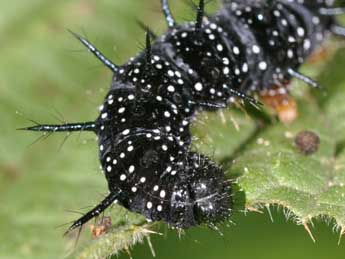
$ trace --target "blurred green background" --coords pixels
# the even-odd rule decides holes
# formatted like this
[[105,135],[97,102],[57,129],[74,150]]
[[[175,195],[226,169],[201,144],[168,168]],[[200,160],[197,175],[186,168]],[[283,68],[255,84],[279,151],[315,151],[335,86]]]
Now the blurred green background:
[[[40,135],[15,130],[21,127],[31,125],[30,119],[40,122],[57,123],[61,120],[73,122],[91,120],[97,117],[97,107],[102,101],[111,80],[111,73],[99,64],[65,29],[70,29],[84,35],[117,63],[122,63],[141,49],[144,41],[144,34],[135,21],[140,20],[151,26],[157,32],[161,32],[165,27],[158,0],[78,0],[72,1],[22,0],[0,1],[0,258],[63,258],[73,241],[61,236],[68,226],[60,226],[80,216],[68,210],[80,210],[97,202],[106,191],[105,179],[100,172],[95,137],[91,134],[74,134],[64,143],[64,135],[55,135],[31,145]],[[158,258],[263,258],[299,258],[304,259],[345,258],[345,241],[338,246],[338,234],[333,231],[331,225],[315,221],[313,232],[318,242],[314,244],[302,227],[286,220],[282,210],[272,209],[274,223],[267,214],[251,213],[247,215],[237,212],[233,219],[236,224],[224,230],[224,237],[207,229],[199,228],[188,231],[180,239],[175,231],[167,231],[164,236],[153,236],[153,243]],[[191,8],[182,0],[171,0],[177,19],[182,21],[194,17]],[[135,247],[131,254],[135,258],[152,258],[149,246],[145,243]],[[90,233],[87,229],[83,234],[89,238]],[[119,258],[128,258],[128,254],[122,254]],[[213,3],[208,10],[216,8]],[[345,69],[339,66],[333,69]]]

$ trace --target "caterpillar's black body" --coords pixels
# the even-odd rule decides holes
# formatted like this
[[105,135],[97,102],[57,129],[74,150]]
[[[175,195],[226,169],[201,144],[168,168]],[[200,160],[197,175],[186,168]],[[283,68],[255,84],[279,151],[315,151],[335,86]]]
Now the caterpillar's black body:
[[162,0],[163,8],[169,27],[168,31],[151,44],[150,37],[153,33],[147,32],[147,49],[121,67],[114,65],[86,40],[76,35],[89,50],[114,72],[111,88],[101,108],[101,114],[95,122],[85,123],[78,128],[73,124],[57,126],[51,125],[39,125],[27,129],[38,131],[55,131],[91,130],[98,134],[101,164],[109,186],[110,194],[95,208],[73,224],[71,230],[83,224],[100,213],[115,201],[132,211],[142,213],[148,220],[155,221],[162,220],[175,227],[185,228],[204,223],[211,225],[228,217],[232,211],[231,188],[225,178],[223,170],[208,158],[190,151],[191,139],[189,125],[198,110],[215,110],[225,107],[236,98],[256,102],[249,95],[256,92],[287,84],[294,76],[314,86],[318,85],[309,78],[298,73],[297,69],[330,32],[340,32],[332,14],[336,12],[332,1],[275,0],[269,1],[247,0],[225,1],[223,8],[212,17],[203,17],[204,1],[200,1],[196,22],[177,25],[172,16],[166,0]]

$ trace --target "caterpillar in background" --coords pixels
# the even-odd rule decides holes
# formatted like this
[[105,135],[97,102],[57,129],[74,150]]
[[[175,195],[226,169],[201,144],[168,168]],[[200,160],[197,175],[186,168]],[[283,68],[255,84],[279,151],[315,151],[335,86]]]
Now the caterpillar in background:
[[318,46],[331,34],[345,36],[345,29],[336,23],[335,16],[345,13],[345,9],[334,7],[333,0],[273,0],[269,1],[251,0],[224,0],[222,8],[214,15],[207,17],[204,12],[205,2],[201,0],[197,8],[196,21],[183,24],[177,24],[168,5],[168,0],[162,0],[162,7],[168,26],[167,32],[158,37],[148,29],[146,35],[146,49],[123,65],[116,65],[107,58],[85,38],[73,33],[76,38],[107,67],[113,72],[112,84],[107,94],[99,116],[96,121],[58,125],[37,125],[24,130],[47,132],[93,131],[98,137],[100,162],[108,183],[109,195],[94,208],[73,223],[67,232],[83,225],[91,219],[101,214],[107,207],[116,202],[129,210],[144,215],[148,221],[164,221],[173,227],[183,229],[202,224],[215,228],[217,223],[224,221],[233,213],[232,188],[221,167],[204,155],[191,151],[191,137],[189,127],[197,112],[204,110],[216,110],[224,108],[239,99],[255,104],[254,94],[261,96],[263,101],[273,106],[282,114],[294,102],[289,98],[287,87],[292,78],[297,78],[314,87],[318,87],[317,83],[308,77],[298,72],[298,69]]

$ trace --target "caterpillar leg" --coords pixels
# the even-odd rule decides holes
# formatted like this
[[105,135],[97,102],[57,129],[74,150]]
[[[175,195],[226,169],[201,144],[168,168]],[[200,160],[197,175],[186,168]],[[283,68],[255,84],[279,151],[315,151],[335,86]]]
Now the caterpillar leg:
[[120,193],[110,193],[109,195],[94,208],[88,212],[83,216],[74,222],[68,229],[65,233],[65,235],[77,228],[80,227],[86,223],[90,220],[98,216],[105,210],[115,201],[119,194]]
[[284,87],[276,87],[274,88],[269,90],[265,90],[261,91],[260,96],[262,101],[265,105],[269,107],[276,113],[279,118],[280,121],[286,124],[290,124],[291,123],[298,117],[298,113],[296,101],[289,94],[286,88]]

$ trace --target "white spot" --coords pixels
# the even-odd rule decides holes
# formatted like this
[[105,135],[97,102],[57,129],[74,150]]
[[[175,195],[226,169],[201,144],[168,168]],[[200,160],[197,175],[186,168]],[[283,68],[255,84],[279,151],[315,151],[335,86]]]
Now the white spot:
[[215,23],[211,23],[210,26],[210,28],[214,30],[217,29],[217,25]]
[[120,179],[121,181],[125,181],[127,177],[126,176],[125,174],[121,174]]
[[242,70],[244,73],[248,72],[248,64],[246,63],[244,63],[242,67]]
[[223,51],[223,46],[220,44],[217,45],[217,49],[219,52]]
[[210,34],[209,37],[210,40],[214,40],[215,39],[215,35],[214,34]]
[[174,86],[170,85],[169,85],[167,89],[168,89],[169,92],[174,92],[175,90]]
[[233,46],[233,52],[235,55],[239,55],[240,53],[240,49],[239,48],[235,46],[234,48]]
[[166,194],[167,193],[163,190],[161,190],[160,195],[161,198],[165,198]]
[[180,78],[182,76],[180,72],[179,71],[175,71],[175,75]]
[[319,17],[315,16],[312,18],[312,22],[316,25],[320,23],[320,21]]
[[165,117],[169,118],[171,115],[169,111],[165,111],[164,114]]
[[128,173],[133,173],[135,170],[135,166],[133,165],[131,165],[128,170],[130,172]]
[[153,205],[152,202],[147,202],[147,208],[150,209],[151,209]]
[[199,82],[195,84],[194,87],[196,91],[202,91],[203,90],[203,86],[202,83]]
[[121,107],[120,109],[119,107],[118,113],[120,114],[125,112],[125,107]]
[[141,177],[140,180],[141,183],[145,183],[146,182],[146,178],[145,177]]
[[267,63],[263,61],[259,63],[259,69],[262,70],[266,70],[267,68]]
[[121,133],[124,135],[128,135],[130,132],[130,130],[128,129],[125,130]]
[[303,37],[305,35],[305,31],[304,28],[300,27],[299,28],[298,26],[297,31],[298,36]]
[[255,45],[252,47],[252,49],[255,54],[259,54],[260,53],[260,49],[259,46]]
[[161,212],[163,209],[164,208],[160,205],[157,206],[157,211]]
[[292,43],[296,42],[296,39],[294,37],[290,36],[289,35],[288,40],[291,44]]
[[311,41],[308,39],[307,38],[304,42],[304,46],[303,44],[305,50],[309,50],[311,47]]
[[292,50],[290,49],[287,51],[287,55],[290,59],[294,57],[294,54]]
[[283,26],[287,26],[288,24],[287,20],[286,19],[282,19],[281,22]]

